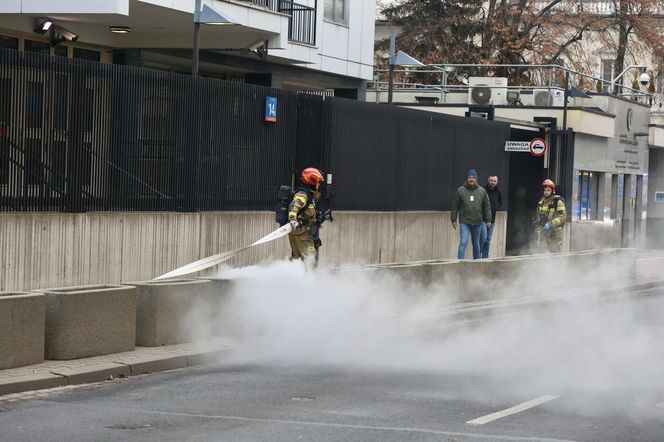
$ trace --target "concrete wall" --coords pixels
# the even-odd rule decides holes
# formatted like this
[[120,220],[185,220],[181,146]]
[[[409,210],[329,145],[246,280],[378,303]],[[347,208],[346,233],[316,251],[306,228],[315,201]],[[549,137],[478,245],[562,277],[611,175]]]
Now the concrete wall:
[[[540,296],[567,296],[578,290],[598,286],[598,280],[602,284],[608,285],[633,281],[636,275],[636,249],[602,249],[581,252],[529,255],[488,260],[470,260],[369,266],[378,279],[390,275],[397,276],[406,283],[427,286],[443,286],[447,290],[442,291],[450,303],[494,300],[502,298],[514,298]],[[543,285],[541,271],[544,266],[554,269],[565,277],[561,278],[551,278]]]
[[621,224],[620,220],[610,220],[606,221],[572,222],[567,224],[566,228],[571,231],[570,251],[577,251],[604,248],[617,248],[621,247]]
[[[0,290],[30,290],[45,287],[58,287],[148,280],[195,260],[249,244],[274,230],[273,212],[141,213],[111,213],[73,214],[0,214]],[[451,228],[448,212],[336,212],[334,222],[325,223],[322,233],[321,267],[335,267],[351,264],[364,264],[456,258],[458,232]],[[232,266],[246,266],[270,260],[283,259],[290,255],[288,241],[284,239],[244,252],[227,263]],[[491,257],[504,256],[506,221],[506,212],[499,212],[492,242]]]

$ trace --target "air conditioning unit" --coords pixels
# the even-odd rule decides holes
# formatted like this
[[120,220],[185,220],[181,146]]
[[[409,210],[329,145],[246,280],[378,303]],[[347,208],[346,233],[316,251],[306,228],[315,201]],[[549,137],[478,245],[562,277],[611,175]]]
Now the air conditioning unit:
[[507,82],[507,78],[501,77],[469,77],[468,105],[506,105]]
[[533,106],[539,106],[564,107],[564,90],[556,88],[550,89],[533,89]]

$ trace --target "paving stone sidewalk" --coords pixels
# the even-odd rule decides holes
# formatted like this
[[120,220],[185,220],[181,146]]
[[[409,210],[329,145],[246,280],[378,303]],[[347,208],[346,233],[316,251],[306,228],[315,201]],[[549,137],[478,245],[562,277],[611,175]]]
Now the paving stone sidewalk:
[[233,345],[230,339],[219,338],[198,343],[184,344],[156,347],[138,347],[133,351],[81,359],[62,361],[48,360],[42,363],[12,369],[0,370],[0,402],[15,399],[24,392],[90,383],[205,364],[219,360],[223,352],[231,349]]

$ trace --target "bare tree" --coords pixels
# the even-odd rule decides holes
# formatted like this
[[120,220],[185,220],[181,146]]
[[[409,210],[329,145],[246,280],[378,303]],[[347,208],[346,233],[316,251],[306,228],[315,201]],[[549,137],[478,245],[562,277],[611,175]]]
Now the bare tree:
[[[399,41],[400,47],[426,63],[476,63],[509,64],[529,63],[556,64],[564,59],[567,65],[587,73],[589,65],[594,65],[597,57],[588,51],[590,41],[597,41],[616,54],[613,71],[620,72],[624,69],[626,54],[648,51],[657,59],[664,59],[664,41],[661,24],[664,20],[664,2],[660,0],[611,0],[607,1],[581,0],[467,0],[463,1],[441,0],[400,0],[382,9],[386,19],[404,29]],[[529,82],[528,74],[509,69],[498,74],[523,82]]]

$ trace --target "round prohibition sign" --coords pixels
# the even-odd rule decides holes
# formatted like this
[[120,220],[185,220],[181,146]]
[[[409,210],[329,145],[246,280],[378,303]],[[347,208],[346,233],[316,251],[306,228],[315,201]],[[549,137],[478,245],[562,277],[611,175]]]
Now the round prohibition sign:
[[532,155],[538,157],[544,155],[547,149],[547,146],[545,140],[541,138],[536,138],[531,141],[529,145],[529,149]]

